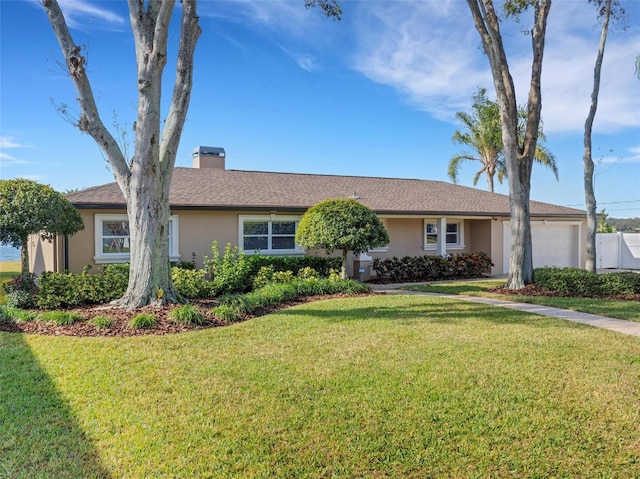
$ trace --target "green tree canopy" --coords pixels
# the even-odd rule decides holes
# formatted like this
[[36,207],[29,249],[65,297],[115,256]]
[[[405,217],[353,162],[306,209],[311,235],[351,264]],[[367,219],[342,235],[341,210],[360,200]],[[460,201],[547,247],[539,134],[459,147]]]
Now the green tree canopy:
[[[485,173],[489,191],[494,192],[494,176],[501,184],[506,175],[506,166],[503,156],[503,149],[500,112],[497,102],[486,97],[486,89],[480,87],[473,97],[472,112],[456,112],[456,118],[463,123],[465,131],[456,130],[452,138],[453,143],[464,145],[470,148],[470,151],[454,155],[450,160],[448,167],[448,176],[455,183],[457,182],[460,166],[463,161],[478,161],[482,165],[474,177],[472,184],[476,185],[480,177]],[[534,160],[551,169],[557,180],[558,171],[554,155],[544,146],[537,144],[535,152]],[[522,142],[526,128],[527,111],[523,108],[518,108],[518,131],[519,141]],[[546,141],[542,127],[540,127],[538,134],[539,140]]]
[[311,207],[303,216],[299,224],[296,234],[296,243],[306,248],[317,248],[324,249],[328,254],[337,250],[342,251],[342,266],[341,277],[346,279],[347,252],[351,251],[355,254],[360,254],[374,248],[383,246],[389,243],[389,239],[386,229],[378,217],[371,209],[355,200],[338,198],[323,201]]
[[27,240],[30,235],[38,233],[43,240],[51,240],[57,235],[71,235],[84,228],[82,220],[78,211],[63,195],[47,185],[43,185],[27,179],[14,179],[12,180],[0,180],[0,243],[21,248],[22,252],[22,273],[28,272]]

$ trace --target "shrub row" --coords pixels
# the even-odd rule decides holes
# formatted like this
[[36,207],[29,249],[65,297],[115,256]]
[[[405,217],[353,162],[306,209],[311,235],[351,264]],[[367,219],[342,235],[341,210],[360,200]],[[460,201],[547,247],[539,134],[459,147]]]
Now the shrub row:
[[353,280],[337,280],[333,278],[312,278],[308,279],[294,279],[288,282],[280,283],[268,283],[263,287],[247,294],[231,294],[222,296],[219,305],[210,311],[217,318],[229,322],[236,322],[241,320],[247,315],[251,314],[257,310],[270,307],[302,297],[330,294],[359,294],[369,292],[370,288],[366,285]]
[[599,274],[575,268],[538,268],[534,270],[534,283],[542,288],[573,296],[600,296],[640,294],[640,274],[629,272],[616,272]]
[[35,306],[45,309],[53,309],[63,307],[71,307],[84,304],[106,303],[123,295],[127,287],[129,270],[128,264],[114,264],[104,266],[99,274],[88,274],[88,267],[80,274],[45,272],[40,275],[37,282],[37,288],[27,292],[24,285],[11,291],[7,296],[7,303],[17,307],[26,308]]
[[408,282],[471,278],[482,277],[483,273],[488,273],[493,265],[490,257],[485,253],[461,253],[444,257],[431,255],[412,257],[408,256],[400,258],[377,259],[373,260],[373,269],[377,276],[377,280],[381,282]]
[[[290,257],[248,256],[227,244],[224,256],[205,261],[208,268],[204,270],[186,269],[184,265],[172,267],[171,271],[173,284],[179,294],[188,299],[214,297],[221,294],[244,293],[253,289],[254,278],[266,267],[269,273],[267,280],[271,280],[273,275],[283,274],[302,275],[307,274],[328,276],[332,266],[336,265],[339,259],[323,257]],[[45,272],[38,277],[36,289],[34,277],[23,278],[8,286],[7,303],[19,308],[37,307],[44,309],[65,308],[88,304],[100,304],[109,302],[122,296],[126,290],[129,274],[129,264],[113,264],[104,266],[97,274],[89,274],[89,266],[81,274]]]

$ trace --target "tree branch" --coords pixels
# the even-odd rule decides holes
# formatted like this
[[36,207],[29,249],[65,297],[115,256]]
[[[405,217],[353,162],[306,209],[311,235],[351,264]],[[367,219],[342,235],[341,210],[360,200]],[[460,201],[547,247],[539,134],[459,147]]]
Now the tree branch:
[[193,83],[194,53],[197,41],[201,32],[196,13],[196,0],[183,0],[183,10],[181,24],[181,32],[174,87],[170,109],[165,124],[160,147],[160,157],[161,167],[168,170],[173,168],[175,161],[179,139],[185,122]]
[[[75,86],[78,96],[77,100],[81,109],[81,114],[77,126],[82,131],[90,135],[96,142],[104,153],[113,169],[116,179],[121,186],[127,186],[130,175],[130,170],[119,146],[114,138],[101,121],[90,83],[86,74],[86,60],[80,53],[81,49],[74,43],[62,12],[56,0],[43,0],[42,2],[65,59],[72,80]],[[127,189],[123,188],[123,192]]]

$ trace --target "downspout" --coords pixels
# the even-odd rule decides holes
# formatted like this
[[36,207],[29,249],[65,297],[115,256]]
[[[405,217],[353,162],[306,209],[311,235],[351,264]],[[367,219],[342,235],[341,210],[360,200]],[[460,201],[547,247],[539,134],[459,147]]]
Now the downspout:
[[68,271],[69,269],[68,250],[69,252],[68,241],[68,237],[66,234],[63,238],[63,261],[64,267],[63,271]]

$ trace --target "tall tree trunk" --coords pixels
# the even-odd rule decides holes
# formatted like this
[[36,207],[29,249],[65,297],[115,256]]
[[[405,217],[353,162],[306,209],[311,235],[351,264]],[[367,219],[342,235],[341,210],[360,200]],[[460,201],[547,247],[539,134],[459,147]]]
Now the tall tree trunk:
[[527,123],[522,145],[518,142],[518,111],[515,88],[510,72],[500,30],[500,19],[494,8],[492,0],[467,0],[478,32],[482,40],[483,48],[489,59],[501,117],[503,148],[509,186],[512,244],[509,263],[509,276],[506,286],[513,289],[521,289],[533,281],[532,245],[529,206],[531,173],[539,129],[541,109],[541,75],[547,19],[551,5],[551,0],[537,0],[532,2],[535,10],[534,17],[534,25],[531,31],[533,57],[527,108]]
[[487,178],[488,190],[493,193],[494,191],[494,177],[492,173],[488,172],[487,173]]
[[347,251],[346,249],[342,251],[342,258],[341,269],[340,278],[343,279],[347,279],[347,261],[348,249]]
[[92,137],[105,154],[126,200],[130,228],[131,256],[129,284],[124,296],[113,303],[130,309],[149,304],[161,304],[178,300],[171,281],[168,252],[169,189],[179,141],[189,105],[193,76],[193,60],[196,43],[201,31],[196,12],[196,0],[182,0],[182,14],[173,93],[162,133],[160,134],[162,77],[167,58],[167,37],[175,0],[153,1],[128,0],[132,30],[134,35],[137,66],[138,107],[135,128],[135,153],[130,166],[114,138],[102,123],[86,72],[86,61],[71,36],[57,0],[41,0],[66,60],[70,76],[76,88],[81,112],[77,127]]
[[585,124],[583,164],[584,162],[584,178],[585,202],[587,213],[586,263],[585,266],[586,270],[596,272],[597,261],[596,254],[596,235],[598,223],[596,210],[597,210],[593,179],[594,175],[594,163],[592,157],[592,128],[597,109],[602,65],[605,47],[608,31],[608,26],[611,14],[611,0],[606,1],[598,53],[594,69],[594,78],[590,109]]
[[[134,172],[131,178],[128,206],[129,224],[137,226],[130,229],[130,273],[128,287],[123,297],[113,302],[113,304],[129,308],[134,308],[146,305],[156,305],[178,302],[179,298],[171,281],[169,255],[168,229],[170,212],[168,198],[171,175],[158,176],[145,173],[138,174]],[[153,168],[154,163],[147,161],[147,168]]]
[[29,273],[29,267],[28,244],[28,240],[24,240],[22,243],[21,250],[20,248],[21,254],[21,275],[24,276],[24,275]]

